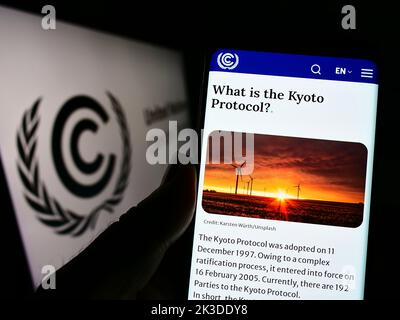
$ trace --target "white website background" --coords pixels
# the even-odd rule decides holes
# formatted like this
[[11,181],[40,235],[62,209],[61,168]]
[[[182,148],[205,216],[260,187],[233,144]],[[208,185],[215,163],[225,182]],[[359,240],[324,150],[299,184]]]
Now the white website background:
[[[189,299],[288,299],[270,290],[290,292],[298,299],[363,299],[372,171],[377,97],[378,86],[373,84],[234,73],[226,72],[210,72],[209,77],[201,161],[192,264],[189,294]],[[240,132],[363,143],[368,151],[363,220],[359,227],[354,228],[230,216],[206,213],[202,207],[202,198],[208,135],[215,130]],[[267,89],[286,93],[293,89],[300,93],[321,95],[325,98],[323,103],[302,103],[298,105],[291,101],[241,97],[214,95],[213,85],[228,85],[234,88],[253,88],[262,92]],[[233,255],[217,255],[198,251],[198,246],[231,250],[244,249],[291,256],[330,260],[330,266],[313,266],[283,261],[279,263],[256,257],[246,258]],[[333,247],[335,251],[334,255],[289,252],[242,245],[200,240],[200,234],[225,238],[274,242],[283,244],[326,248]],[[330,278],[282,273],[274,273],[251,269],[251,265],[265,265],[268,269],[271,264],[276,266],[302,269],[306,267],[323,272],[327,270],[332,273],[353,274],[355,280],[347,281]],[[263,101],[272,103],[268,113],[211,108],[213,98],[229,101],[255,103]],[[211,258],[246,264],[250,268],[243,268],[198,264],[197,258]],[[297,281],[297,285],[268,284],[261,280],[263,276],[271,278]],[[266,227],[273,231],[222,225],[224,223],[251,224]],[[300,287],[300,280],[321,284],[319,288]],[[258,275],[258,281],[244,280],[244,274]],[[348,291],[337,289],[336,284],[347,284]],[[322,289],[322,284],[333,285],[336,289]]]

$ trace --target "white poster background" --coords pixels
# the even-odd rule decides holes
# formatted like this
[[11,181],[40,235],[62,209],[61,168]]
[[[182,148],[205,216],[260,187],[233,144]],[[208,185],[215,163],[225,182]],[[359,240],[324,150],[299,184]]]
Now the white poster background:
[[[12,200],[35,285],[39,284],[42,278],[41,270],[43,265],[49,264],[59,267],[84,248],[102,231],[128,209],[150,194],[160,183],[165,166],[153,166],[146,163],[145,152],[148,144],[145,139],[147,131],[153,126],[168,130],[168,118],[148,126],[144,122],[144,109],[186,100],[181,56],[176,52],[86,29],[57,21],[56,30],[42,30],[41,25],[42,15],[32,15],[0,7],[0,117],[0,151]],[[130,177],[123,199],[114,209],[114,214],[102,211],[94,230],[88,229],[82,236],[59,235],[38,220],[35,212],[27,203],[24,197],[25,190],[17,171],[18,156],[16,138],[25,111],[29,109],[38,98],[42,98],[38,111],[40,120],[37,136],[38,141],[36,156],[39,166],[39,175],[51,195],[56,197],[62,206],[83,215],[110,196],[113,191],[120,167],[122,148],[119,128],[106,91],[111,92],[121,104],[128,121],[132,148]],[[80,199],[70,193],[61,182],[54,167],[51,151],[51,136],[55,118],[62,105],[70,98],[82,94],[87,95],[100,103],[110,117],[108,124],[103,126],[98,116],[87,110],[78,111],[68,120],[64,136],[68,140],[73,126],[84,116],[91,117],[100,126],[97,134],[85,133],[81,136],[78,147],[85,161],[91,161],[100,153],[107,159],[110,153],[116,154],[117,160],[111,180],[101,193],[89,199]],[[96,181],[104,172],[105,163],[99,172],[88,178],[75,169],[67,151],[64,157],[72,175],[81,182],[88,183]],[[188,118],[186,110],[173,116],[180,126],[185,124]],[[68,150],[69,142],[63,139],[63,149]]]

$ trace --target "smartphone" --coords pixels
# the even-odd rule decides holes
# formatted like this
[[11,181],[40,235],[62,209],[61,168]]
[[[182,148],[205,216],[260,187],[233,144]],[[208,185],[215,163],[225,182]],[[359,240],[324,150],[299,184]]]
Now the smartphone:
[[253,299],[363,299],[364,289],[370,209],[378,90],[378,69],[373,61],[362,59],[275,53],[226,49],[219,49],[212,53],[209,60],[206,81],[203,139],[201,145],[199,185],[188,299],[232,300]]

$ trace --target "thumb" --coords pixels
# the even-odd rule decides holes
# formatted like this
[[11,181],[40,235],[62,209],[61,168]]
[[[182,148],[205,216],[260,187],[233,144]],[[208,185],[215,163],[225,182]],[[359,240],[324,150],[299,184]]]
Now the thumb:
[[176,164],[169,167],[163,179],[162,185],[148,197],[137,205],[137,207],[130,210],[120,218],[119,223],[128,226],[129,230],[136,229],[140,225],[139,233],[143,234],[143,238],[157,246],[162,248],[166,248],[178,238],[186,229],[193,217],[195,207],[196,191],[197,183],[195,167],[192,165],[186,165]]
[[[196,172],[193,165],[174,165],[168,171],[163,180],[163,184],[147,198],[124,214],[119,221],[114,223],[95,239],[89,246],[73,259],[57,271],[57,291],[53,293],[53,297],[100,297],[104,298],[133,297],[149,280],[157,268],[167,248],[174,241],[182,234],[189,224],[194,214],[196,189]],[[38,297],[49,297],[39,287]]]

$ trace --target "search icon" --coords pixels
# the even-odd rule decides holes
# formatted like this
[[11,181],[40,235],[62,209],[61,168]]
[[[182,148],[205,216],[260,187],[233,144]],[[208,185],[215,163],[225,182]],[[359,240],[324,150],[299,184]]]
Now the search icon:
[[313,64],[311,67],[311,71],[313,74],[317,74],[321,75],[321,67],[317,64]]

